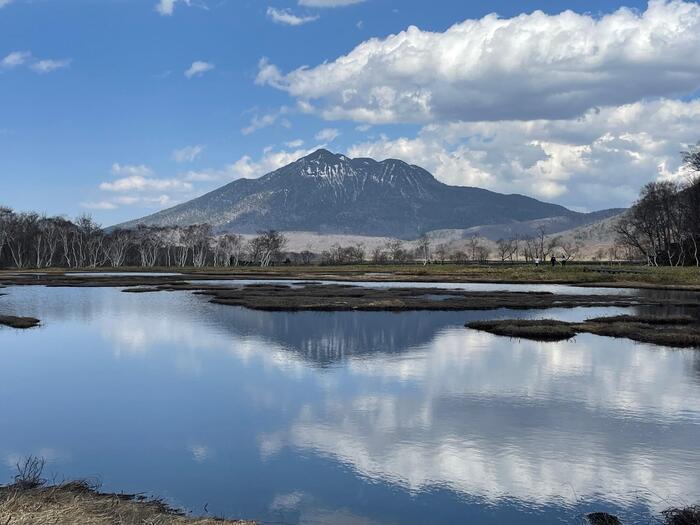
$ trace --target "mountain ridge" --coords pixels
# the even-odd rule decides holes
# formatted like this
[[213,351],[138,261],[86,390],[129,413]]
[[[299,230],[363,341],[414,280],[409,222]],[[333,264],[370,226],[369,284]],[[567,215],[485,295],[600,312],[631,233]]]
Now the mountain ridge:
[[[219,232],[253,233],[266,229],[375,236],[387,236],[406,239],[415,238],[429,231],[451,229],[467,229],[479,226],[512,223],[565,216],[577,223],[585,223],[587,214],[518,194],[502,194],[481,188],[445,185],[423,168],[397,159],[376,160],[369,158],[351,158],[320,148],[308,155],[256,179],[239,179],[189,201],[138,219],[121,224],[116,227],[132,228],[138,225],[179,226],[208,222]],[[592,213],[599,219],[607,210]]]

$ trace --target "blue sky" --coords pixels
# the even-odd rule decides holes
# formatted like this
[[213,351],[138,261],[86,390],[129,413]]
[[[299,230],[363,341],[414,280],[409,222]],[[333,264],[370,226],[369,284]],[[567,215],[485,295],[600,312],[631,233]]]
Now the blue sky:
[[[483,186],[497,191],[525,193],[582,210],[628,205],[641,184],[659,178],[682,178],[677,151],[700,139],[698,91],[700,74],[700,9],[695,2],[523,1],[466,2],[402,0],[292,0],[0,0],[0,203],[19,209],[74,216],[87,211],[105,225],[146,214],[208,191],[240,176],[256,177],[320,145],[335,151],[378,158],[396,157],[425,166],[446,183]],[[596,55],[595,63],[580,65],[588,55]]]

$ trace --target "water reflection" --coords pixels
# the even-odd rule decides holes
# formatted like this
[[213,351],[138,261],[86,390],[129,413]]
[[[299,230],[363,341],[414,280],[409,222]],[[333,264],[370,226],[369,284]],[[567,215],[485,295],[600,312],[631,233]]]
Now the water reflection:
[[8,288],[9,295],[0,299],[0,309],[43,318],[44,327],[28,332],[0,331],[0,478],[9,479],[13,460],[28,453],[47,455],[52,471],[68,477],[100,474],[108,489],[155,492],[198,512],[206,502],[212,512],[292,523],[559,523],[600,507],[620,513],[633,523],[673,501],[699,501],[700,376],[698,352],[672,350],[583,334],[570,342],[548,344],[504,339],[462,328],[466,320],[494,316],[546,316],[573,320],[625,311],[620,309],[579,309],[536,312],[270,313],[209,304],[204,297],[181,292],[138,295],[106,289]]

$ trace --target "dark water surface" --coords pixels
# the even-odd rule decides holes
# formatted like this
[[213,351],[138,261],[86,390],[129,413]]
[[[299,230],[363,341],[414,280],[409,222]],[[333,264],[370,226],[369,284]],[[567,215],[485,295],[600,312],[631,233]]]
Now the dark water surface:
[[15,461],[29,454],[45,456],[49,478],[100,477],[105,490],[154,493],[195,512],[240,517],[293,524],[532,524],[579,523],[583,513],[600,510],[616,513],[631,523],[648,523],[650,515],[670,505],[700,502],[700,351],[670,349],[587,335],[560,344],[517,341],[465,329],[465,321],[496,316],[553,317],[570,320],[625,312],[621,309],[582,309],[529,312],[409,312],[269,313],[211,304],[204,297],[185,292],[126,294],[117,289],[10,287],[0,299],[0,312],[40,317],[43,327],[27,331],[0,328],[0,482],[10,481]]

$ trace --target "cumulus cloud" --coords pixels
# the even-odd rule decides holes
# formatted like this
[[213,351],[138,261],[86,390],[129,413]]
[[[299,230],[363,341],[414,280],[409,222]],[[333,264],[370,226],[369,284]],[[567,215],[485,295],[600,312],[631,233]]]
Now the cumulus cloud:
[[40,60],[32,64],[30,68],[37,73],[44,74],[52,72],[56,70],[65,68],[69,66],[72,60],[67,59],[57,60],[47,59],[43,59],[45,60]]
[[700,117],[700,101],[657,100],[589,111],[579,119],[493,122],[487,121],[428,125],[414,137],[381,138],[353,145],[348,152],[349,157],[368,156],[379,159],[397,158],[425,167],[443,182],[456,185],[477,186],[508,193],[518,192],[561,203],[571,207],[599,208],[627,206],[637,197],[640,186],[654,179],[678,179],[683,176],[678,151],[698,140],[697,122]]
[[331,142],[335,140],[340,134],[339,130],[334,128],[325,128],[317,133],[315,136],[315,139],[322,142]]
[[315,101],[322,116],[329,119],[347,119],[371,123],[556,119],[576,117],[595,107],[633,103],[650,97],[675,96],[695,91],[700,85],[700,6],[695,2],[651,0],[643,13],[624,8],[600,17],[566,11],[554,16],[539,11],[505,19],[493,14],[477,20],[465,20],[442,32],[430,32],[414,27],[383,39],[371,39],[362,43],[346,55],[314,67],[302,67],[285,74],[267,60],[260,61],[257,83],[273,86],[306,103]]
[[299,0],[299,5],[308,7],[327,8],[342,7],[350,5],[362,3],[367,0]]
[[179,163],[192,162],[200,156],[204,149],[204,146],[200,145],[196,145],[192,146],[187,146],[180,149],[173,150],[172,159]]
[[309,15],[304,16],[295,14],[289,9],[280,9],[272,7],[268,7],[267,12],[267,16],[275,23],[287,25],[296,26],[315,21],[319,18],[316,14],[315,16]]
[[166,179],[157,178],[149,167],[142,165],[123,165],[118,163],[114,163],[111,168],[111,173],[119,178],[109,182],[104,182],[99,185],[100,190],[110,192],[151,192],[155,191],[159,192],[171,190],[178,191],[189,191],[193,189],[191,182],[181,180],[176,178]]
[[6,69],[11,69],[22,65],[26,63],[31,57],[31,53],[27,51],[16,51],[10,53],[6,56],[0,61],[0,67]]
[[209,71],[215,68],[214,64],[203,61],[196,61],[185,71],[184,75],[189,79],[195,77],[200,76]]

